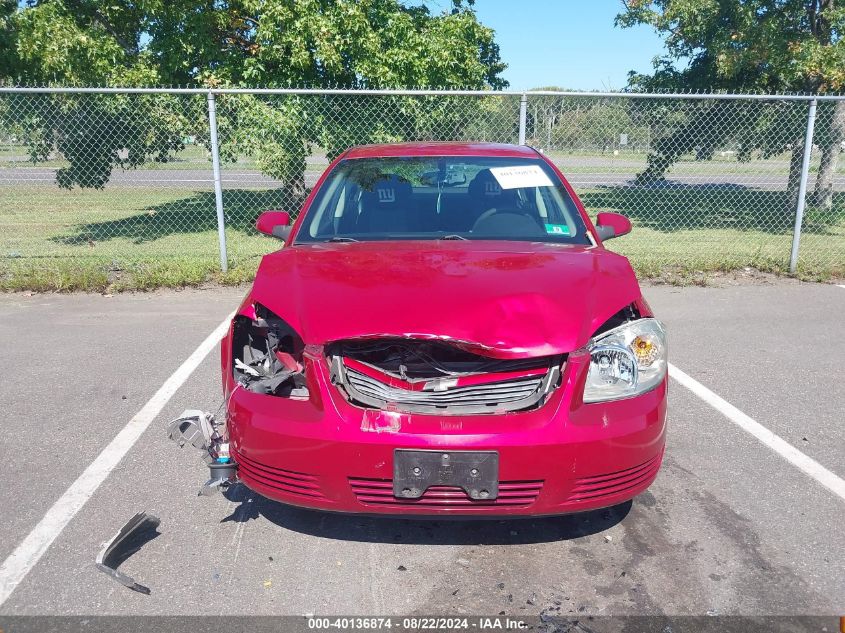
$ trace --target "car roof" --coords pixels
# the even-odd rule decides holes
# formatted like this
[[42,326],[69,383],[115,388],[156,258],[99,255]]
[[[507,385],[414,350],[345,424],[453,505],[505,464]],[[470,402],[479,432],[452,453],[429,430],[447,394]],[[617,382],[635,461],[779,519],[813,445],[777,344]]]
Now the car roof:
[[488,143],[451,142],[408,142],[402,143],[363,145],[350,148],[343,158],[349,159],[391,157],[426,156],[480,156],[537,158],[537,151],[530,147],[508,144]]

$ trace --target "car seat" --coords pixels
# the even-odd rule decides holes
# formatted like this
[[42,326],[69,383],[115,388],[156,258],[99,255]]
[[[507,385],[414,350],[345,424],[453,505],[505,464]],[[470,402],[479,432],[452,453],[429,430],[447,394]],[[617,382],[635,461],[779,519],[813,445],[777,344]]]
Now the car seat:
[[469,231],[482,213],[492,208],[516,210],[518,205],[518,197],[515,191],[509,190],[503,190],[489,169],[483,169],[477,173],[468,186],[465,193],[444,195],[441,204],[439,227],[441,231],[461,233]]
[[361,196],[360,204],[361,208],[357,224],[357,231],[361,233],[384,233],[405,232],[409,230],[409,214],[413,188],[410,183],[395,175],[390,175],[382,178],[376,182],[371,191],[364,191]]

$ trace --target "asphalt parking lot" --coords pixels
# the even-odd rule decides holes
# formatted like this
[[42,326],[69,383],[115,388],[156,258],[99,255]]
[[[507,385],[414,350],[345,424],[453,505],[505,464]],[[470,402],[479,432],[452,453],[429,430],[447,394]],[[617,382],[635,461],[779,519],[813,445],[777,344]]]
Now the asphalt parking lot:
[[[576,516],[514,521],[413,521],[324,514],[280,506],[237,486],[225,496],[197,497],[208,472],[195,451],[180,450],[165,438],[165,424],[186,408],[217,409],[221,398],[217,347],[204,357],[174,393],[158,390],[236,306],[244,289],[221,289],[118,295],[0,295],[0,344],[6,352],[0,399],[5,418],[0,444],[7,472],[0,490],[0,590],[0,614],[458,614],[501,613],[526,616],[554,610],[561,614],[728,615],[845,615],[845,498],[829,487],[845,478],[843,415],[845,408],[845,287],[765,279],[713,287],[645,287],[646,298],[669,329],[671,364],[810,459],[809,474],[785,457],[677,380],[672,380],[666,463],[651,490],[623,507]],[[102,545],[138,510],[161,517],[160,533],[120,567],[152,589],[151,596],[133,593],[94,569],[94,557]],[[112,470],[93,474],[87,469],[132,419],[140,435]],[[82,474],[103,482],[71,502],[79,511],[48,512]],[[157,392],[161,412],[144,428],[142,410]]]

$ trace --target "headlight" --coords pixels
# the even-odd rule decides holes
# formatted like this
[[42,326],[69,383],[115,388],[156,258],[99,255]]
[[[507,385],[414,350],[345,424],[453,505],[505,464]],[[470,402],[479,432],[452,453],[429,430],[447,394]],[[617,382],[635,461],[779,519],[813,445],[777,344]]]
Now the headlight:
[[602,334],[590,341],[587,348],[590,354],[590,365],[584,391],[584,402],[588,403],[625,398],[645,393],[660,384],[667,372],[667,345],[665,329],[657,319],[644,318],[629,322]]

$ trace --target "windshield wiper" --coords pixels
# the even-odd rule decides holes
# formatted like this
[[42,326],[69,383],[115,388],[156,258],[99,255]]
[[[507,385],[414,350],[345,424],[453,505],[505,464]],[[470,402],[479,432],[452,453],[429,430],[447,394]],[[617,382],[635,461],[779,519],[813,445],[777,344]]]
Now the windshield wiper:
[[326,240],[326,242],[333,243],[341,243],[354,242],[358,242],[359,240],[350,237],[336,236]]
[[439,237],[438,240],[460,240],[467,241],[467,238],[460,235],[454,234],[449,234],[451,235],[447,235]]

